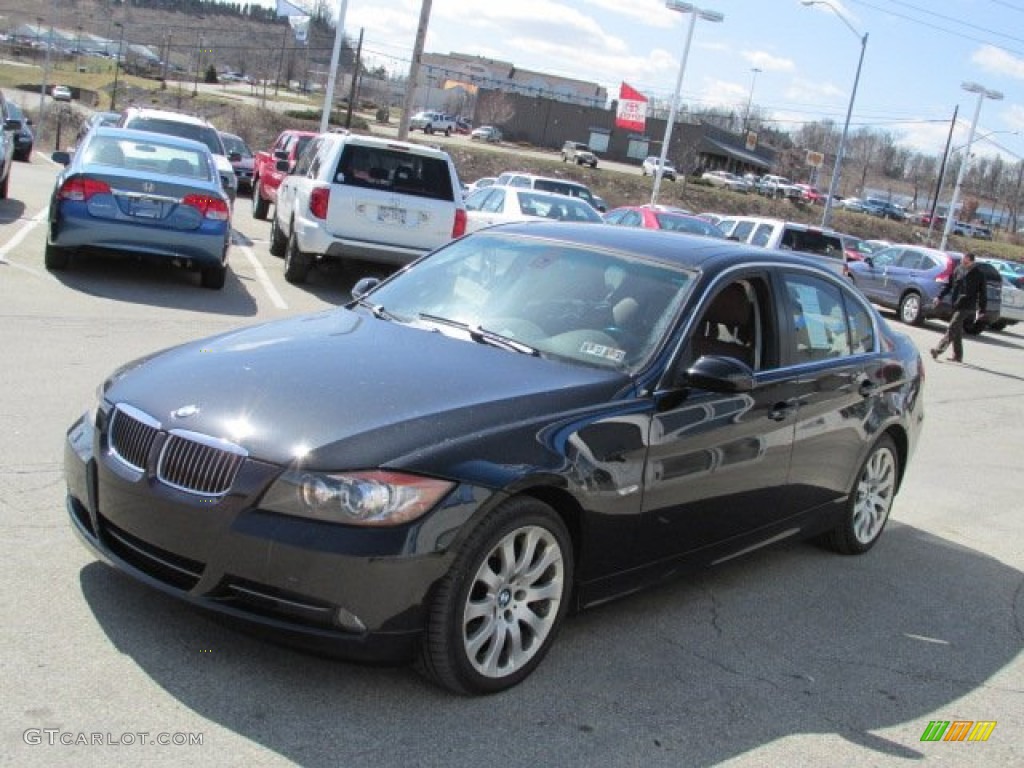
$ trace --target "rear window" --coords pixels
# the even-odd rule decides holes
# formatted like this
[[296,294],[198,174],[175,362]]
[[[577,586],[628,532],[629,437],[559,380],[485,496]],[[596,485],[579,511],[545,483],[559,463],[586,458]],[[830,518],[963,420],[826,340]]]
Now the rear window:
[[149,131],[198,141],[206,145],[214,155],[226,155],[217,131],[209,126],[156,118],[138,117],[128,120],[123,126],[127,128]]
[[806,230],[788,229],[783,234],[780,245],[784,249],[817,254],[837,258],[843,258],[843,250],[840,238],[836,235],[826,233],[819,230],[810,229]]
[[585,188],[572,184],[559,182],[554,180],[542,179],[535,179],[533,188],[540,190],[547,191],[579,198],[585,200],[596,208],[592,194]]
[[441,158],[424,156],[391,148],[348,144],[343,149],[335,177],[343,185],[386,190],[421,197],[454,202],[454,192],[447,162]]

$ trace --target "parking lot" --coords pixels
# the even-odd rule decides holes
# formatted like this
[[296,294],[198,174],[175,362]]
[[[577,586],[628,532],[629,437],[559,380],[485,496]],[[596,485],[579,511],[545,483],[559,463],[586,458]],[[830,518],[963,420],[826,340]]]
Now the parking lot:
[[[247,198],[237,201],[228,279],[223,291],[203,290],[194,274],[140,264],[90,260],[54,277],[42,267],[46,209],[55,167],[38,156],[14,167],[10,199],[0,202],[0,424],[0,510],[5,570],[2,752],[14,766],[141,764],[151,765],[474,766],[499,762],[509,766],[902,765],[921,760],[949,766],[1020,765],[1024,748],[1024,543],[1020,465],[1024,446],[1024,328],[967,339],[964,364],[927,362],[925,430],[883,539],[866,557],[842,558],[806,543],[770,550],[570,618],[539,673],[503,695],[474,699],[453,697],[426,683],[410,669],[366,667],[305,655],[237,633],[98,564],[76,540],[67,521],[61,469],[64,431],[91,404],[97,384],[117,365],[160,348],[257,322],[339,305],[360,272],[340,269],[316,274],[301,288],[284,282],[282,262],[267,252],[269,224],[251,219]],[[922,742],[921,736],[932,721],[995,721],[986,742]],[[939,323],[906,329],[924,353],[944,330]]]

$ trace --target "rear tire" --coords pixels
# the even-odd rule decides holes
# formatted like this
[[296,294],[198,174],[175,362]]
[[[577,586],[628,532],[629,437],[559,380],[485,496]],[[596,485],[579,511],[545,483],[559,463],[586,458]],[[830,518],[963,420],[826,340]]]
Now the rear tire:
[[279,229],[276,216],[272,219],[271,230],[269,240],[269,252],[273,255],[280,258],[285,255],[287,244],[287,239]]
[[899,315],[902,322],[909,325],[920,326],[924,321],[924,310],[921,295],[911,290],[901,298],[899,306]]
[[227,268],[224,264],[211,267],[207,267],[202,269],[200,274],[202,287],[211,290],[220,290],[225,286]]
[[58,271],[66,269],[69,265],[70,261],[70,255],[67,250],[47,243],[45,247],[44,258],[45,269]]
[[286,281],[292,284],[303,284],[307,279],[311,261],[309,255],[304,253],[299,250],[294,228],[288,240],[285,255],[285,267],[284,274]]
[[260,220],[266,220],[269,209],[269,202],[262,197],[262,186],[258,181],[254,183],[251,194],[252,196],[252,212],[253,218]]
[[822,539],[827,547],[841,554],[863,554],[872,548],[880,537],[886,524],[897,489],[899,473],[899,458],[894,441],[887,435],[883,435],[874,445],[861,467],[848,501],[843,521]]
[[442,686],[458,693],[481,694],[492,693],[514,686],[534,671],[550,648],[568,608],[573,574],[573,553],[571,539],[563,521],[551,507],[533,498],[515,497],[496,508],[472,532],[434,594],[420,651],[418,670]]

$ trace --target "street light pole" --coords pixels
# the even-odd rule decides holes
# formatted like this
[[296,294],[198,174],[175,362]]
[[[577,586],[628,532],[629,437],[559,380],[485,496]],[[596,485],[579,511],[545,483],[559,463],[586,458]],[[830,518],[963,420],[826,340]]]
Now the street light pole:
[[114,63],[115,73],[112,95],[111,96],[110,111],[116,111],[116,102],[120,64],[122,46],[124,34],[124,27],[122,23],[114,21],[114,25],[120,29],[119,41]]
[[833,172],[824,207],[821,226],[826,229],[830,225],[834,196],[838,190],[842,164],[848,132],[862,68],[868,37],[867,33],[861,35],[834,5],[827,0],[802,0],[802,5],[809,6],[821,4],[829,8],[860,40],[861,48],[854,81],[839,145],[837,149]]
[[651,205],[656,205],[664,168],[667,160],[673,126],[675,120],[680,98],[680,91],[696,21],[697,17],[713,22],[720,22],[724,20],[724,15],[716,11],[700,9],[689,3],[679,2],[679,0],[666,0],[666,7],[672,10],[691,14],[691,19],[681,58],[677,79],[667,122],[658,166],[655,171],[651,200]]
[[963,82],[960,87],[965,91],[978,94],[978,100],[970,128],[967,142],[965,146],[965,156],[960,166],[951,201],[947,212],[946,219],[939,250],[946,250],[949,235],[952,229],[954,219],[956,215],[956,208],[966,168],[970,161],[971,152],[970,152],[984,99],[1003,100],[1002,92],[987,89],[977,83],[971,82]]
[[752,77],[750,91],[745,111],[743,123],[743,129],[745,133],[748,130],[749,126],[749,120],[752,103],[753,94],[757,76],[762,70],[756,67],[751,69]]

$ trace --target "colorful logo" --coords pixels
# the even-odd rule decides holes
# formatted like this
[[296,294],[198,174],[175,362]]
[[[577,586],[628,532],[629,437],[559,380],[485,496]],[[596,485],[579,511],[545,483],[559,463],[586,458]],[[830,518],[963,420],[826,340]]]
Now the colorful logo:
[[997,721],[943,721],[931,720],[920,737],[920,741],[974,742],[988,740],[997,724]]

